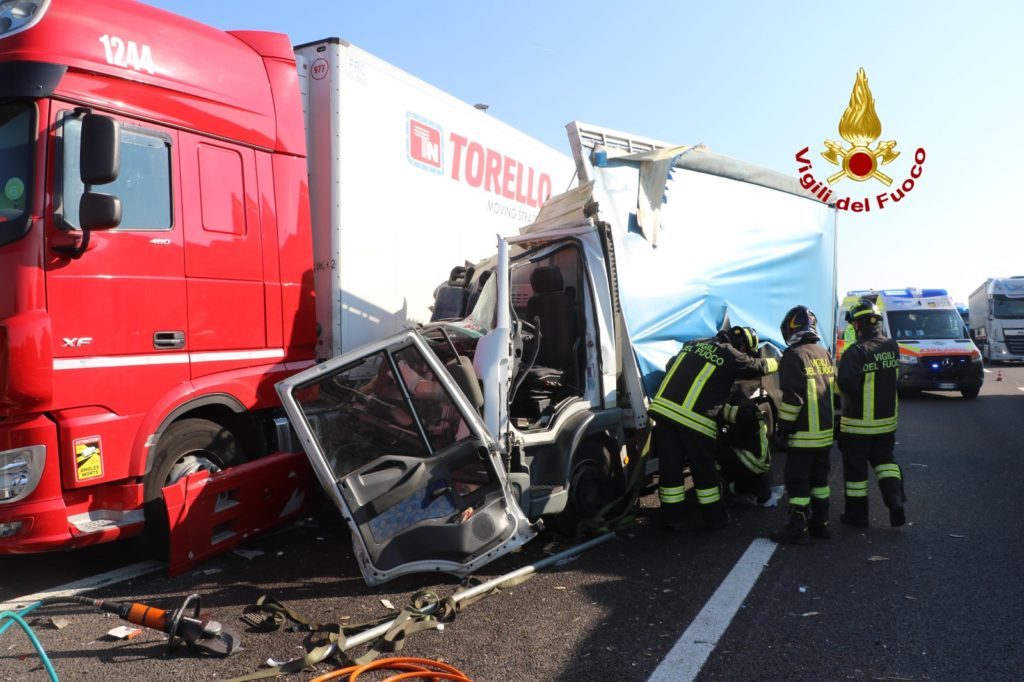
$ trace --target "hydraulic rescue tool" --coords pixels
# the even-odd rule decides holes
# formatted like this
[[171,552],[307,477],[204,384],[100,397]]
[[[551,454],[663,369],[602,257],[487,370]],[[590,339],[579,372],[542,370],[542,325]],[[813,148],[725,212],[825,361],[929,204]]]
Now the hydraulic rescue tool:
[[206,653],[224,658],[240,649],[240,636],[232,630],[200,613],[201,599],[198,594],[192,594],[185,599],[180,608],[174,611],[168,611],[136,602],[123,602],[74,596],[49,597],[41,600],[40,606],[56,604],[80,604],[95,607],[105,612],[112,613],[133,624],[168,633],[168,654],[183,642],[192,653]]

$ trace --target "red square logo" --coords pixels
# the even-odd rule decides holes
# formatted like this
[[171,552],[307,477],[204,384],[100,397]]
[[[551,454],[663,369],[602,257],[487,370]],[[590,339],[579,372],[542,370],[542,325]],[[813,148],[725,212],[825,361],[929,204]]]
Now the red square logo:
[[440,128],[410,115],[408,117],[408,155],[411,162],[428,170],[443,172],[442,145],[442,132]]

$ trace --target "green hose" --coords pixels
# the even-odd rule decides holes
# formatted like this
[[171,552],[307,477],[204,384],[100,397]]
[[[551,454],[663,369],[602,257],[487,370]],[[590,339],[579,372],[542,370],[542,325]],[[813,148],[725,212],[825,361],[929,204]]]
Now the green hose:
[[18,624],[26,634],[31,642],[36,651],[52,682],[59,682],[56,672],[42,646],[32,629],[25,621],[22,616],[27,614],[36,608],[42,605],[42,602],[38,602],[17,613],[10,611],[5,611],[0,614],[0,635],[4,632],[13,624]]

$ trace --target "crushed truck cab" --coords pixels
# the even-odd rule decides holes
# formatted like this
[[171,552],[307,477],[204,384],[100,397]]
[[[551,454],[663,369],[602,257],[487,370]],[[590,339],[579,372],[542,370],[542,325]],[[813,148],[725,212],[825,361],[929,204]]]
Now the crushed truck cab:
[[[531,540],[543,519],[570,533],[586,523],[600,527],[609,506],[628,495],[627,484],[654,470],[643,449],[650,424],[646,409],[668,362],[688,339],[713,336],[723,325],[753,326],[767,342],[761,352],[777,355],[784,346],[777,327],[786,310],[799,302],[820,311],[822,328],[834,327],[835,210],[803,190],[795,179],[697,148],[679,147],[581,123],[568,125],[580,186],[546,201],[536,220],[513,235],[498,237],[495,255],[469,266],[453,252],[449,279],[436,289],[433,322],[345,353],[277,384],[282,402],[320,481],[350,526],[363,578],[372,585],[415,571],[443,571],[463,575]],[[769,381],[745,386],[773,418],[778,392]]]

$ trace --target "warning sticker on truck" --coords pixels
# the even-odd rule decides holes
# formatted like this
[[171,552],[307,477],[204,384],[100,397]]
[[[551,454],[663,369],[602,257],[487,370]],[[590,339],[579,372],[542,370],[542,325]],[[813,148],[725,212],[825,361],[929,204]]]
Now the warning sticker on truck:
[[83,481],[102,477],[103,471],[101,445],[101,440],[98,435],[73,440],[73,449],[75,456],[76,481]]

